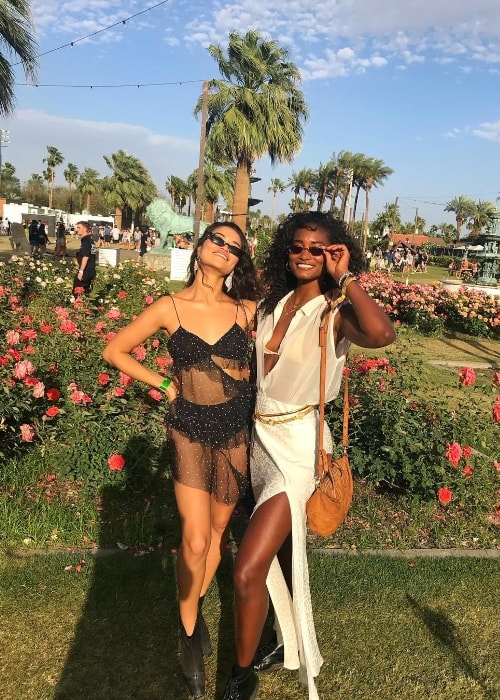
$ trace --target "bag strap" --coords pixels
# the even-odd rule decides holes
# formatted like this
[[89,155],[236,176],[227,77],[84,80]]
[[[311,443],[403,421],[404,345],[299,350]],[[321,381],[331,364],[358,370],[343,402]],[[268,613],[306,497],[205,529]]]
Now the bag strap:
[[[323,451],[324,427],[325,401],[326,365],[326,345],[328,326],[330,315],[332,310],[340,305],[345,298],[345,295],[340,295],[331,305],[329,302],[326,308],[322,315],[319,331],[319,344],[321,349],[320,370],[319,420],[318,439],[318,454]],[[344,377],[343,420],[342,444],[344,455],[347,451],[348,443],[349,398],[348,397],[348,377],[346,373]],[[317,476],[320,477],[321,460],[317,459]]]

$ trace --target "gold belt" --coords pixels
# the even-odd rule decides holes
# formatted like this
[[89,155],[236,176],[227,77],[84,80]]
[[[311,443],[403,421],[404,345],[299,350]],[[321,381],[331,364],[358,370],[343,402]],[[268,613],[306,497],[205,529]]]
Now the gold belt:
[[297,420],[314,410],[315,406],[311,405],[291,412],[264,414],[256,412],[254,414],[254,419],[269,425],[273,425],[286,423]]

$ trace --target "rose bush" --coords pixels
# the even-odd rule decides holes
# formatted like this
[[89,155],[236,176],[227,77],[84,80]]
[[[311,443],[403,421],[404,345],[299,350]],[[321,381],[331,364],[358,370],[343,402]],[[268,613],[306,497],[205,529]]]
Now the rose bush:
[[361,277],[361,282],[366,291],[379,302],[392,320],[415,327],[423,333],[438,334],[445,328],[483,337],[500,337],[500,297],[494,297],[483,292],[461,287],[458,293],[448,291],[441,288],[438,282],[431,285],[404,284],[381,272],[367,273]]

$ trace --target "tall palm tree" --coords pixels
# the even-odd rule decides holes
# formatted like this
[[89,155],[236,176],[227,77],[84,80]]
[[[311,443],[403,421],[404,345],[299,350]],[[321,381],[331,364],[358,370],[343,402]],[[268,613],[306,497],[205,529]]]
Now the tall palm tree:
[[[235,32],[230,32],[226,58],[221,46],[211,44],[208,50],[217,63],[223,78],[210,80],[207,104],[207,146],[210,146],[213,159],[221,166],[236,165],[236,178],[233,202],[233,219],[245,232],[250,190],[250,179],[254,161],[268,153],[272,164],[279,162],[291,162],[300,147],[303,133],[302,122],[309,114],[303,94],[297,86],[300,82],[300,72],[296,65],[288,61],[289,52],[277,45],[274,41],[261,38],[257,31],[251,30],[242,36]],[[202,97],[195,106],[195,114],[202,110]]]
[[68,163],[68,167],[64,170],[63,174],[68,185],[69,199],[69,209],[70,213],[73,213],[73,204],[72,191],[73,185],[77,182],[79,175],[79,171],[77,166],[72,163]]
[[5,117],[13,112],[15,105],[14,87],[15,83],[15,74],[12,63],[4,56],[8,53],[21,63],[26,79],[32,81],[36,80],[37,70],[37,57],[38,47],[34,37],[34,31],[30,3],[26,0],[3,0],[0,4],[0,116]]
[[58,149],[53,146],[47,146],[48,156],[42,160],[48,165],[44,175],[46,174],[51,177],[47,177],[49,194],[48,201],[48,206],[51,210],[53,199],[53,193],[56,167],[62,164],[64,160],[64,158]]
[[120,149],[110,156],[104,156],[104,160],[114,174],[103,179],[103,190],[105,201],[115,208],[115,223],[118,228],[130,227],[132,222],[136,225],[140,224],[141,217],[146,207],[157,195],[157,189],[149,173],[143,163],[137,158]]
[[[220,197],[223,197],[225,201],[231,201],[235,183],[235,168],[221,168],[212,160],[206,156],[203,171],[203,193],[202,197],[203,209],[203,220],[210,223],[214,221],[214,212]],[[192,183],[193,196],[196,198],[198,186],[198,169],[196,168],[188,178],[188,182]]]
[[190,194],[190,188],[187,182],[185,182],[182,178],[172,175],[166,180],[165,187],[171,198],[173,206],[180,213],[188,201]]
[[[364,179],[361,185],[365,192],[365,212],[362,230],[362,246],[365,250],[368,233],[369,217],[369,197],[372,187],[377,187],[385,181],[394,171],[389,167],[385,165],[381,159],[369,158],[366,162],[364,168]],[[357,194],[356,199],[357,202]]]
[[317,195],[317,210],[322,211],[330,189],[332,184],[335,180],[337,167],[337,159],[334,153],[326,164],[321,163],[315,172],[313,178],[312,189]]
[[83,171],[79,176],[77,184],[77,189],[80,195],[80,198],[85,197],[86,199],[86,204],[85,209],[90,214],[91,200],[92,195],[97,191],[99,184],[99,173],[94,169],[86,166]]
[[275,200],[278,192],[283,193],[285,190],[285,184],[278,178],[272,178],[271,181],[271,185],[267,191],[273,193],[272,203],[271,218],[271,229],[274,221]]
[[[293,210],[294,212],[311,209],[308,205],[308,197],[313,184],[315,175],[313,170],[310,168],[304,168],[297,172],[293,172],[287,184],[288,187],[291,187],[294,195],[293,204]],[[300,198],[300,192],[303,191],[304,195],[303,199]]]
[[487,201],[483,201],[479,200],[478,202],[473,202],[473,205],[470,211],[470,224],[471,238],[475,239],[480,234],[484,228],[488,228],[496,222],[498,212],[494,203]]
[[446,204],[444,211],[454,213],[456,219],[457,239],[460,239],[461,229],[464,224],[471,217],[471,213],[474,206],[474,203],[472,199],[464,195],[461,195],[453,199]]

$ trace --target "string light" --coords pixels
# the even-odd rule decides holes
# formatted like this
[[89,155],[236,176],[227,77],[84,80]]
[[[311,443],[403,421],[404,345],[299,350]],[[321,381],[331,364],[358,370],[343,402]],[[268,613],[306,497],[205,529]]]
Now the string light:
[[136,88],[147,87],[156,87],[172,85],[176,85],[181,86],[185,84],[205,82],[201,79],[194,79],[196,80],[174,81],[154,83],[114,84],[68,84],[45,84],[37,83],[33,84],[29,83],[16,83],[16,86],[23,86],[40,88],[45,87],[54,88],[52,87],[61,88],[104,88],[108,89],[113,88],[125,88],[132,87]]
[[[130,16],[122,20],[120,20],[108,26],[91,33],[55,48],[46,51],[37,55],[37,58],[50,54],[68,47],[74,47],[75,44],[86,40],[115,27],[121,25],[126,26],[126,22],[127,22],[135,18],[161,6],[170,1],[168,0],[161,0],[160,2]],[[11,65],[14,66],[23,63],[20,61]]]

